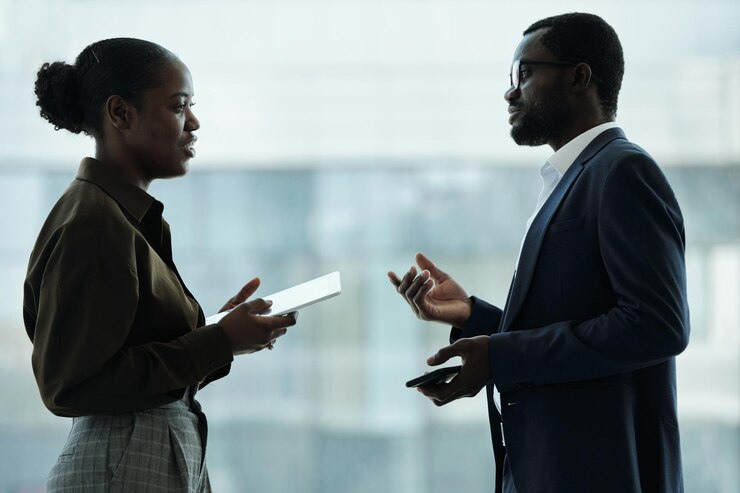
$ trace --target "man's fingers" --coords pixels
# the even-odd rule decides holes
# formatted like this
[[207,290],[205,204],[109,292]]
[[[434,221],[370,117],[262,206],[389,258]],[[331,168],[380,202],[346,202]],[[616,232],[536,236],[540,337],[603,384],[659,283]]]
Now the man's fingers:
[[418,292],[424,284],[425,282],[429,280],[429,272],[425,270],[420,275],[415,278],[408,288],[404,293],[404,295],[409,303],[413,305],[413,301]]
[[400,278],[399,278],[395,272],[389,271],[387,275],[391,283],[397,288],[398,288],[401,282]]
[[427,257],[423,253],[418,252],[415,257],[417,264],[422,270],[428,270],[434,279],[438,279],[446,276],[446,273],[441,270]]
[[[429,292],[434,286],[434,282],[431,278],[427,278],[427,280],[421,285],[419,289],[416,293],[413,298],[413,302],[417,307],[423,307],[424,299]],[[427,270],[423,272],[428,272]]]
[[398,292],[403,295],[416,277],[416,268],[413,266],[411,266],[408,272],[405,274],[397,288]]
[[463,397],[462,392],[457,392],[452,394],[448,395],[441,399],[437,400],[438,399],[433,399],[433,403],[437,406],[440,407],[445,405],[461,397]]
[[457,399],[463,395],[464,391],[453,384],[454,378],[450,383],[431,386],[423,386],[416,389],[431,400],[435,405],[440,406],[444,405]]

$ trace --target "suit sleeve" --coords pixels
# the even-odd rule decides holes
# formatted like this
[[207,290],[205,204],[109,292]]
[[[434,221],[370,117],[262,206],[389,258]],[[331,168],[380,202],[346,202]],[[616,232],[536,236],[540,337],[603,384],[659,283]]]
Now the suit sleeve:
[[71,416],[120,413],[141,410],[171,402],[181,395],[184,388],[196,384],[232,361],[231,349],[224,333],[217,325],[210,325],[188,332],[175,340],[128,346],[127,341],[137,313],[139,283],[135,269],[105,254],[105,248],[95,248],[95,235],[88,231],[66,231],[58,241],[45,268],[38,298],[32,359],[34,371],[43,401],[52,412],[61,416]]
[[496,332],[500,323],[502,315],[502,311],[498,308],[474,296],[471,297],[472,304],[470,317],[462,329],[455,327],[451,328],[450,339],[450,345],[460,338],[468,338],[483,335],[490,335]]
[[535,329],[492,334],[489,343],[491,374],[501,392],[517,388],[600,378],[636,370],[660,363],[683,351],[688,343],[689,329],[684,257],[684,227],[678,204],[664,176],[650,157],[637,151],[623,156],[613,164],[605,179],[598,209],[598,238],[601,255],[615,299],[614,306],[607,312],[586,321],[563,321]]

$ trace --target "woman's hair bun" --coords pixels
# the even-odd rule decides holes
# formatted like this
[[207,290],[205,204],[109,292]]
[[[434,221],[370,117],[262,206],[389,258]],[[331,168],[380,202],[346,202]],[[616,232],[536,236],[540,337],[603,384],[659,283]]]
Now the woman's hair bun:
[[63,128],[78,135],[83,129],[83,109],[80,103],[78,78],[74,67],[63,62],[53,62],[52,64],[44,63],[38,71],[35,86],[35,93],[37,97],[36,105],[40,108],[41,116],[53,124],[56,130]]

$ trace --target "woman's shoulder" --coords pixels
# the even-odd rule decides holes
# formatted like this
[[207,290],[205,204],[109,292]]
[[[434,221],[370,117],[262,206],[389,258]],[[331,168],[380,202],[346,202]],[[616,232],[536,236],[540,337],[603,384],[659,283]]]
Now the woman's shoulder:
[[78,179],[71,183],[67,189],[59,199],[52,212],[59,215],[59,220],[68,228],[78,228],[87,229],[93,227],[97,229],[109,229],[118,225],[126,226],[129,222],[125,214],[115,199],[96,184]]
[[93,183],[82,180],[75,180],[60,197],[50,213],[40,235],[48,240],[55,239],[90,253],[109,253],[119,256],[131,249],[138,230],[131,222],[115,199],[98,186]]

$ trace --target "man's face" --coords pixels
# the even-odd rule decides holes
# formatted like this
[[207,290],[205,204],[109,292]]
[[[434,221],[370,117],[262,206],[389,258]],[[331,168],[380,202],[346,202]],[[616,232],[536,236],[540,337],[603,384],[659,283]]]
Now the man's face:
[[[571,108],[567,98],[567,76],[569,64],[560,64],[551,52],[541,44],[540,40],[545,28],[525,35],[516,50],[512,61],[519,61],[518,80],[518,87],[510,87],[505,94],[505,98],[509,105],[511,136],[518,145],[537,146],[557,141],[562,130],[568,123],[571,117]],[[512,78],[516,81],[517,74],[512,74]],[[527,61],[540,62],[528,64]],[[546,62],[553,62],[552,66]]]

